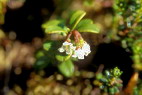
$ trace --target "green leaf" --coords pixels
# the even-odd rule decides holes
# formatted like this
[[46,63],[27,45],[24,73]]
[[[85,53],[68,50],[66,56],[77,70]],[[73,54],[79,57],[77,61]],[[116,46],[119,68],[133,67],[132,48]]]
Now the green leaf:
[[69,55],[57,55],[55,56],[58,61],[63,62],[67,60],[72,56]]
[[63,62],[65,60],[66,56],[58,55],[56,55],[56,59],[61,62]]
[[70,28],[64,27],[63,28],[59,26],[49,26],[45,29],[45,33],[49,34],[56,33],[60,34],[64,33],[68,33],[69,29]]
[[[57,41],[47,40],[47,41],[43,43],[43,49],[46,50],[45,53],[47,51],[48,52],[54,51],[55,53],[55,49],[56,51],[59,46],[57,46],[61,44],[61,42]],[[53,53],[54,52],[52,52],[52,53]],[[50,53],[50,55],[51,55],[51,54]]]
[[67,34],[67,33],[70,29],[69,28],[65,26],[65,21],[61,19],[59,20],[51,20],[47,22],[42,25],[42,28],[45,29],[45,33],[49,34],[56,33],[61,34],[65,34],[63,35]]
[[113,75],[116,77],[117,77],[121,76],[123,72],[121,71],[120,70],[118,67],[115,67],[112,71]]
[[67,77],[71,77],[73,75],[74,71],[74,66],[71,60],[67,60],[67,61],[60,63],[58,66],[59,71],[65,76]]
[[45,56],[42,57],[39,57],[41,58],[37,59],[34,65],[34,68],[38,70],[44,69],[45,68],[50,64],[50,60]]
[[61,20],[51,20],[47,22],[43,24],[42,23],[42,28],[46,29],[48,26],[55,26],[61,23]]
[[47,43],[46,41],[43,45],[43,49],[47,51],[51,48],[53,42],[49,41]]
[[69,22],[72,28],[70,29],[73,30],[75,29],[77,25],[80,21],[86,14],[87,13],[81,10],[78,11],[74,12],[72,16],[71,17],[70,22]]
[[94,24],[85,24],[83,25],[77,29],[79,32],[85,32],[98,33],[100,32],[100,29]]
[[44,51],[45,50],[40,50],[36,52],[35,55],[36,60],[37,59],[43,56],[45,56]]
[[84,26],[88,24],[88,25],[93,24],[93,21],[90,19],[85,19],[81,20],[78,24],[76,28],[77,29],[80,27]]

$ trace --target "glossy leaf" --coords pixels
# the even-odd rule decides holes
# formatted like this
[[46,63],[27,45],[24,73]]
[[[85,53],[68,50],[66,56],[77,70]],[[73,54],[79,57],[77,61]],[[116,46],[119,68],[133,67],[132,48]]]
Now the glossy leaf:
[[81,20],[78,24],[76,28],[77,29],[80,27],[84,26],[88,24],[88,25],[93,24],[93,21],[90,19],[85,19]]
[[50,34],[55,33],[59,33],[59,34],[63,33],[67,33],[69,30],[69,28],[65,27],[61,28],[63,27],[57,26],[49,26],[45,29],[45,33]]
[[61,62],[63,62],[64,61],[66,56],[58,55],[56,55],[56,59]]
[[60,63],[58,66],[59,71],[65,76],[67,77],[71,77],[73,75],[74,71],[74,66],[71,60],[67,60],[67,61]]
[[42,25],[42,28],[46,29],[47,27],[51,26],[55,26],[61,23],[61,21],[59,20],[51,20],[47,22]]
[[75,29],[77,25],[84,16],[85,16],[86,12],[85,12],[81,10],[74,12],[72,16],[71,17],[70,22],[69,22],[71,26],[71,30],[74,30]]
[[[69,55],[56,55],[56,59],[61,62],[63,62],[67,60],[72,56]],[[74,60],[75,60],[75,59],[74,58]]]
[[79,32],[85,32],[98,33],[100,32],[100,29],[94,24],[85,24],[83,25],[77,29]]
[[69,28],[65,26],[65,24],[64,20],[51,20],[47,22],[42,25],[42,28],[45,29],[45,33],[50,34],[55,33],[64,34],[68,32],[69,30]]
[[47,51],[51,48],[52,44],[52,42],[47,42],[43,44],[43,49]]

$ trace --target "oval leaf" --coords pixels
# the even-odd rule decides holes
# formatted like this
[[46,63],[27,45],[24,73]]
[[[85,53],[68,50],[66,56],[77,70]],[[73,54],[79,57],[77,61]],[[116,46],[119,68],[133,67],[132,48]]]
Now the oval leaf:
[[67,60],[67,61],[60,63],[58,66],[59,71],[65,76],[67,77],[71,77],[73,75],[74,71],[74,66],[71,60]]
[[58,55],[56,55],[56,59],[61,62],[65,61],[66,56]]
[[76,29],[78,29],[78,28],[88,24],[89,26],[89,24],[93,24],[93,21],[90,19],[85,19],[81,20],[78,24]]
[[51,20],[47,22],[43,24],[42,23],[42,28],[46,29],[48,26],[55,26],[61,23],[61,21],[59,20]]
[[77,30],[80,32],[85,32],[98,33],[100,32],[100,29],[94,24],[84,24],[84,25],[78,28]]
[[65,27],[61,28],[63,27],[57,26],[49,26],[45,29],[45,33],[50,34],[55,33],[59,33],[59,34],[63,33],[67,33],[69,30],[69,28]]
[[85,12],[81,10],[74,12],[72,16],[71,17],[70,22],[69,22],[72,28],[73,31],[77,25],[84,16],[85,16],[86,12]]
[[38,59],[37,59],[34,65],[34,67],[36,70],[40,70],[45,68],[50,64],[50,60],[45,56],[42,57]]
[[37,59],[43,56],[45,56],[44,50],[40,50],[35,53],[35,58]]
[[47,51],[51,48],[52,44],[52,42],[50,41],[46,42],[43,44],[43,49]]

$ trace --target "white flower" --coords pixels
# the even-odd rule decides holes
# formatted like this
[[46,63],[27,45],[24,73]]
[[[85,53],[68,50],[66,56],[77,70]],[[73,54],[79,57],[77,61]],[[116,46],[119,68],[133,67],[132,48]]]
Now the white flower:
[[73,44],[66,41],[63,43],[63,46],[71,45]]
[[77,47],[73,46],[72,42],[70,45],[69,43],[67,47],[66,48],[66,54],[72,54],[72,53],[76,48]]
[[65,51],[63,47],[62,47],[58,49],[60,51],[58,52],[62,52],[61,53]]
[[72,57],[76,58],[78,56],[74,53],[72,56]]
[[85,42],[82,47],[83,52],[84,50],[85,56],[89,56],[87,55],[91,52],[89,44],[88,44]]
[[82,47],[74,51],[74,54],[71,56],[75,58],[77,57],[79,59],[84,59],[84,56],[89,56],[87,55],[91,52],[89,44],[88,44],[85,42]]
[[87,55],[91,52],[89,44],[88,45],[85,41],[82,47],[77,49],[76,50],[76,46],[73,46],[73,44],[66,41],[62,44],[62,47],[58,49],[60,53],[61,52],[66,52],[66,54],[71,55],[72,55],[72,57],[80,59],[84,59],[84,56],[89,56]]
[[72,54],[72,53],[76,48],[76,46],[73,46],[73,44],[66,41],[62,44],[62,47],[58,49],[60,53],[61,52],[66,52],[66,54]]
[[84,51],[80,48],[76,50],[75,50],[73,55],[71,56],[73,57],[77,58],[76,57],[79,59],[84,59]]

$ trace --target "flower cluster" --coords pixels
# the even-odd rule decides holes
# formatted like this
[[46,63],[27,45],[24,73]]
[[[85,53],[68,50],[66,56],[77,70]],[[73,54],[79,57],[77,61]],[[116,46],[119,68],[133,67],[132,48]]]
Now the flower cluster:
[[84,59],[84,56],[89,56],[87,55],[91,52],[89,44],[87,44],[84,40],[84,42],[81,46],[77,47],[76,45],[72,45],[74,44],[66,41],[62,44],[61,48],[58,49],[60,53],[61,52],[66,52],[66,54],[70,55],[75,58],[82,59]]
[[77,47],[73,46],[73,44],[69,42],[65,41],[62,45],[62,47],[58,49],[60,53],[61,52],[66,52],[66,54],[71,55],[72,53],[76,48]]

